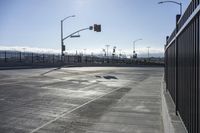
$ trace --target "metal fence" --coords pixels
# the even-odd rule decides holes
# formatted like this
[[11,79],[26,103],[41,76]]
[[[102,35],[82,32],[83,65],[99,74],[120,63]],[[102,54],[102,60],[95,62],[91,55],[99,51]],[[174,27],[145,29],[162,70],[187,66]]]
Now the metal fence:
[[0,66],[11,66],[28,65],[42,65],[46,64],[47,65],[51,64],[51,65],[55,64],[60,63],[60,56],[58,55],[49,54],[33,53],[25,52],[9,51],[0,51]]
[[113,65],[163,65],[162,58],[159,58],[161,59],[156,61],[152,58],[151,60],[145,59],[141,59],[139,60],[119,57],[115,56],[110,57],[100,56],[102,57],[97,56],[87,55],[66,55],[64,56],[62,62],[60,55],[36,53],[25,52],[11,51],[0,51],[0,67],[4,67],[23,66],[50,66],[71,65],[83,65],[81,66],[97,65],[101,66],[102,65],[108,65],[106,66]]
[[172,33],[170,37],[167,37],[167,42],[165,48],[165,77],[167,89],[170,93],[173,100],[176,106],[176,113],[180,116],[184,123],[188,133],[200,133],[200,94],[199,85],[200,81],[199,79],[200,73],[199,69],[200,51],[199,43],[200,33],[199,35],[200,29],[200,22],[199,24],[200,16],[200,6],[199,4],[200,0],[192,0],[190,4],[185,12],[181,18],[178,16],[176,22],[177,22],[175,30]]

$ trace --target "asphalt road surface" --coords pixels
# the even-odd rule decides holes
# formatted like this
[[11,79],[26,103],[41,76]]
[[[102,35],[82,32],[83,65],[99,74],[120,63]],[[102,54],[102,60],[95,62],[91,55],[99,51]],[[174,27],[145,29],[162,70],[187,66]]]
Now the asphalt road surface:
[[160,88],[163,72],[163,68],[129,68],[107,67],[76,67],[78,68],[46,69],[32,69],[10,70],[4,70],[0,71],[0,133],[162,133],[161,101],[160,92]]

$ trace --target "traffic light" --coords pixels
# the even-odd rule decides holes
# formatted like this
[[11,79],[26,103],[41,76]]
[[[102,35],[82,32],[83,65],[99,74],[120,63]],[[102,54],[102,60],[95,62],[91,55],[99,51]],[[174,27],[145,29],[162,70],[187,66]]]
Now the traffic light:
[[95,24],[94,25],[94,31],[99,32],[101,32],[101,25]]
[[65,45],[62,45],[62,51],[65,51]]
[[114,46],[113,48],[113,52],[114,54],[116,50],[116,46]]
[[115,53],[115,49],[113,49],[113,53]]

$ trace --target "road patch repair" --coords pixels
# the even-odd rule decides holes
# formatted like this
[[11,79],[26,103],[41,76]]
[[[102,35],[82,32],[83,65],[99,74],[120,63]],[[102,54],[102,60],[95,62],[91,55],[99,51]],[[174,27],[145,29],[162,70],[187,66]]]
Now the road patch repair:
[[[108,67],[100,68],[96,67],[88,68],[80,67],[82,68],[63,68],[55,70],[49,69],[12,70],[4,71],[0,71],[0,74],[8,76],[0,79],[0,107],[0,132],[7,133],[91,133],[163,133],[163,128],[161,112],[161,95],[160,84],[163,72],[163,68],[126,68]],[[13,78],[17,76],[19,78]],[[40,74],[45,73],[45,75]]]

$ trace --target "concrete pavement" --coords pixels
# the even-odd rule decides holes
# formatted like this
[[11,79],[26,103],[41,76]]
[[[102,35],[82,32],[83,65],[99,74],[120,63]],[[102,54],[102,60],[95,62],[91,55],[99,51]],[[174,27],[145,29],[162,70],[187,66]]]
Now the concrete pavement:
[[1,76],[0,81],[0,132],[5,133],[87,133],[163,133],[161,110],[160,85],[162,78],[163,68],[138,68],[96,67],[84,67],[80,68],[47,69],[6,70],[0,71]]

